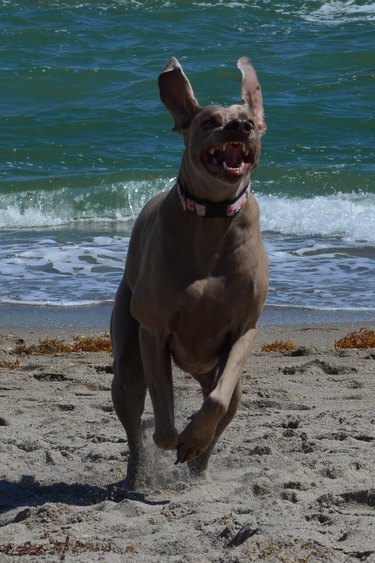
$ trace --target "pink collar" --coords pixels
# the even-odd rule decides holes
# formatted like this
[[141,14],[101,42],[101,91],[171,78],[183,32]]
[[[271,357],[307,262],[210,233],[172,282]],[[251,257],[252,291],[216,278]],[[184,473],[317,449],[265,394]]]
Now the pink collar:
[[183,189],[179,180],[177,182],[177,191],[184,211],[187,210],[194,212],[199,216],[209,218],[215,218],[232,217],[238,213],[244,206],[250,194],[250,182],[246,189],[236,198],[232,200],[221,202],[212,202],[207,200],[195,199]]

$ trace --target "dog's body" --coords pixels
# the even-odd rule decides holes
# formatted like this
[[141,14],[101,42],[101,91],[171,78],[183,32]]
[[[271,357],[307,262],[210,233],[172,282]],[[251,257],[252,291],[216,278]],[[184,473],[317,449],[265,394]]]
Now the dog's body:
[[[129,445],[128,486],[136,486],[141,476],[143,458],[146,454],[142,440],[141,421],[147,387],[151,397],[155,418],[155,442],[160,448],[177,449],[177,462],[189,461],[190,470],[197,475],[205,474],[209,457],[219,436],[233,417],[240,401],[242,368],[254,341],[257,320],[261,312],[267,293],[268,263],[260,233],[258,204],[249,192],[250,171],[257,165],[260,148],[260,136],[265,130],[261,92],[255,72],[246,59],[239,59],[238,66],[243,74],[242,93],[244,104],[225,108],[217,106],[200,107],[188,81],[176,59],[172,59],[159,77],[160,97],[175,118],[175,129],[184,135],[185,148],[177,184],[168,192],[159,194],[146,205],[137,219],[131,238],[124,277],[117,293],[111,324],[111,332],[114,354],[114,376],[112,392],[115,409],[126,431]],[[181,434],[175,429],[171,356],[181,369],[192,374],[201,384],[204,402]]]

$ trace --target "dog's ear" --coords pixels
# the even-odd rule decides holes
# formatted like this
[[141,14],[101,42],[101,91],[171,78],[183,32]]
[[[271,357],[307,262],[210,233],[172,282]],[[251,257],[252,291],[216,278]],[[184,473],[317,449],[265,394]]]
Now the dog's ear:
[[194,95],[193,90],[177,59],[171,58],[159,76],[158,81],[161,99],[164,104],[171,113],[175,121],[175,126],[173,130],[178,132],[189,127],[191,121],[200,108],[200,106]]
[[241,93],[243,102],[250,107],[261,135],[266,132],[267,128],[264,118],[264,113],[261,89],[256,73],[248,58],[243,57],[238,60],[237,65],[242,74],[242,91]]

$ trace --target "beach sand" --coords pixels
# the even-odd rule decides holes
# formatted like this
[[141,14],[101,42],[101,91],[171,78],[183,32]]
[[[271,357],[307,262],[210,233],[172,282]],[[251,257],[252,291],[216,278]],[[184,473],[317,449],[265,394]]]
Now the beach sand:
[[[71,338],[74,329],[0,330],[0,360],[10,366],[0,368],[0,509],[0,561],[29,561],[128,562],[236,562],[251,561],[316,562],[375,562],[375,349],[334,352],[334,341],[357,327],[347,326],[299,327],[261,327],[256,346],[244,370],[244,393],[240,409],[221,439],[211,460],[209,480],[192,482],[185,465],[174,466],[175,453],[159,451],[152,443],[152,412],[148,401],[145,416],[145,435],[149,446],[151,483],[146,489],[129,493],[122,487],[128,451],[124,432],[114,412],[110,394],[112,362],[110,353],[61,353],[42,356],[19,356],[19,366],[11,366],[17,358],[10,353],[20,343],[32,344],[45,337]],[[182,429],[201,401],[198,385],[187,375],[174,370],[178,429]],[[302,348],[299,355],[260,352],[262,343],[289,339]]]

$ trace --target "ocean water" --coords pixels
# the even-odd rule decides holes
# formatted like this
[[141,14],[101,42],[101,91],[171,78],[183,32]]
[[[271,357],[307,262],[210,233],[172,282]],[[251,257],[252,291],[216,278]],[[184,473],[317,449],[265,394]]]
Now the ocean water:
[[[375,16],[375,3],[363,0],[209,1],[155,1],[117,0],[87,1],[63,0],[16,1],[0,0],[1,71],[0,110],[0,327],[17,322],[35,324],[52,308],[54,322],[68,323],[69,317],[91,319],[94,308],[103,307],[107,317],[122,274],[132,225],[143,204],[156,193],[174,185],[182,152],[182,140],[171,131],[173,121],[159,100],[156,77],[171,56],[179,58],[201,104],[239,102],[241,78],[235,63],[240,56],[250,56],[262,85],[268,130],[263,139],[261,162],[252,179],[252,187],[261,207],[262,228],[270,262],[270,289],[266,311],[268,322],[292,317],[290,311],[298,312],[298,319],[374,321],[375,315],[375,214],[374,155],[375,149],[373,40]],[[32,307],[33,315],[21,315]]]

